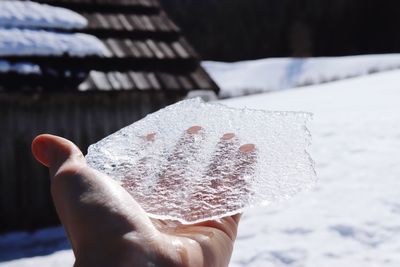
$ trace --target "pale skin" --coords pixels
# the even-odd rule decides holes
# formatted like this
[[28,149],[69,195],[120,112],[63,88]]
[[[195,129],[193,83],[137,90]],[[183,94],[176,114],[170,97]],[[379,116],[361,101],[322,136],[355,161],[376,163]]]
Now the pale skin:
[[[75,266],[117,266],[148,266],[154,267],[158,266],[213,267],[221,267],[228,266],[237,232],[240,215],[231,216],[216,220],[189,225],[185,225],[175,222],[151,219],[127,191],[108,176],[93,169],[88,166],[82,153],[76,145],[66,139],[52,135],[44,134],[35,138],[32,143],[32,153],[38,161],[49,168],[51,180],[51,192],[56,210],[69,238],[76,259]],[[243,151],[255,149],[251,144],[240,147]]]

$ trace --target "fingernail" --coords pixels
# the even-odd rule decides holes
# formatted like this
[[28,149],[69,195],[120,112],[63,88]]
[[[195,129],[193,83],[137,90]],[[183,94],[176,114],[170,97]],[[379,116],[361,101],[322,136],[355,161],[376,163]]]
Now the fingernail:
[[224,134],[222,138],[224,139],[222,140],[228,140],[232,139],[235,135],[234,133],[227,133],[225,134]]
[[202,127],[200,126],[193,126],[191,127],[186,130],[188,132],[186,133],[193,134],[197,134],[201,129],[202,131]]
[[149,141],[154,141],[155,139],[156,133],[150,133],[146,136],[146,140]]
[[49,151],[48,146],[45,142],[41,140],[37,140],[36,142],[35,140],[33,147],[32,146],[33,153],[36,159],[43,164],[47,166],[48,166],[49,162]]
[[254,151],[255,149],[255,145],[253,144],[247,144],[243,145],[239,148],[240,152],[244,153],[248,153]]

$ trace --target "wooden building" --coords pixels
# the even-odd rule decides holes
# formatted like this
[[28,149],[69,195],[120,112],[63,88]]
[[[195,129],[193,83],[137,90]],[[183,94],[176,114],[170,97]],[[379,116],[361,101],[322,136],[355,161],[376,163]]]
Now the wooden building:
[[88,145],[158,109],[182,99],[191,91],[200,90],[218,93],[218,88],[199,64],[199,58],[184,38],[179,28],[169,19],[156,0],[42,0],[41,3],[65,7],[82,15],[88,20],[87,28],[76,30],[57,29],[58,32],[81,32],[97,36],[111,53],[104,57],[92,56],[84,57],[40,55],[14,55],[0,56],[0,60],[13,64],[20,62],[29,62],[40,67],[40,73],[0,72],[0,232],[21,229],[31,229],[56,224],[58,220],[55,214],[49,193],[49,183],[47,170],[36,162],[31,155],[30,146],[32,139],[40,133],[50,133],[63,136],[75,142],[85,151]]

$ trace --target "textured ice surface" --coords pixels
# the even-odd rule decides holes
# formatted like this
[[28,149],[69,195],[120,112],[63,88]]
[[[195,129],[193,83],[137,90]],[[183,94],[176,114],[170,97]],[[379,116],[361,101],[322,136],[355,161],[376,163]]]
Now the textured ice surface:
[[191,223],[218,218],[238,212],[249,206],[264,205],[289,197],[300,191],[311,187],[316,179],[312,161],[306,150],[309,145],[310,135],[305,125],[312,114],[299,112],[273,112],[245,109],[234,109],[218,104],[203,103],[199,98],[180,102],[154,113],[90,146],[86,157],[89,165],[109,175],[119,182],[143,207],[149,215],[156,218],[173,219],[186,223]]

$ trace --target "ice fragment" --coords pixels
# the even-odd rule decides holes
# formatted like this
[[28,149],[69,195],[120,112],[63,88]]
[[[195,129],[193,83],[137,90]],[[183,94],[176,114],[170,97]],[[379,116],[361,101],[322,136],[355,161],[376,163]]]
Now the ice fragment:
[[301,112],[271,112],[256,110],[231,108],[218,104],[205,103],[198,99],[190,99],[164,108],[90,146],[86,157],[89,165],[111,176],[123,186],[142,206],[151,217],[178,220],[184,223],[193,223],[218,218],[236,213],[249,206],[264,205],[289,197],[300,191],[311,187],[316,179],[312,161],[306,150],[309,145],[310,135],[305,125],[312,114]]

